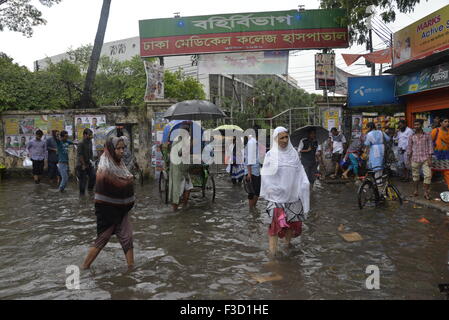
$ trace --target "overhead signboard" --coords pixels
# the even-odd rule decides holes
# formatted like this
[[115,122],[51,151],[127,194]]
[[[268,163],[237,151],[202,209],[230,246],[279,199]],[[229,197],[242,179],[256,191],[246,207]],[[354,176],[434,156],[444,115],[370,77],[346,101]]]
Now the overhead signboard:
[[337,20],[345,15],[347,11],[340,9],[322,9],[298,11],[294,10],[284,11],[228,14],[143,20],[139,21],[140,43],[141,56],[146,57],[228,52],[305,49],[334,48],[348,48],[348,32],[347,27],[341,27]]
[[377,76],[355,77],[348,78],[348,107],[369,106],[375,106],[386,105],[399,104],[400,100],[395,95],[395,76],[391,75],[392,76]]
[[396,77],[396,95],[399,96],[425,91],[431,89],[441,88],[449,86],[449,63],[446,63],[426,68],[420,71]]
[[393,44],[394,48],[393,53],[393,68],[413,60],[420,59],[449,48],[449,4],[439,10],[396,32],[393,36]]

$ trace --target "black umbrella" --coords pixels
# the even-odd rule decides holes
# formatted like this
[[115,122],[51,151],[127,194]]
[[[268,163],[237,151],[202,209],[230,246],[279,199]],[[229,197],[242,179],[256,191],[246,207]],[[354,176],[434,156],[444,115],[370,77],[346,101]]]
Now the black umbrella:
[[307,138],[310,131],[311,130],[315,130],[316,134],[316,138],[319,144],[320,144],[327,140],[329,136],[329,131],[323,127],[319,126],[315,126],[309,125],[304,127],[303,127],[296,130],[292,133],[290,138],[291,140],[292,145],[296,148],[298,147],[300,142],[303,138]]
[[168,108],[163,117],[172,120],[208,120],[222,118],[226,117],[223,111],[219,109],[216,105],[208,101],[202,100],[187,100],[175,104]]

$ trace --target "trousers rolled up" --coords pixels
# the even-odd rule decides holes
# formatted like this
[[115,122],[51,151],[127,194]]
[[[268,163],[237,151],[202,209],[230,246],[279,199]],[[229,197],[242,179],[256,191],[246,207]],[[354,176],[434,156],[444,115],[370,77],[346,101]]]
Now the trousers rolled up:
[[81,166],[77,166],[76,170],[79,181],[79,190],[80,194],[85,194],[86,186],[87,183],[88,185],[88,190],[90,191],[94,189],[96,176],[94,168],[91,166],[87,167],[84,171]]
[[61,181],[59,186],[59,190],[64,191],[67,185],[68,179],[68,163],[59,162],[57,165],[58,170],[61,177]]

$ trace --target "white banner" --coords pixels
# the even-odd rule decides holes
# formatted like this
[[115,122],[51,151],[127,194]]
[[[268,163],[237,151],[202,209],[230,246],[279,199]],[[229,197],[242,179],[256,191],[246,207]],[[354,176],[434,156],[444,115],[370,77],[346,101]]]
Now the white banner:
[[348,73],[337,67],[336,68],[335,91],[334,92],[338,94],[345,95],[347,95],[348,89],[348,78],[351,77],[357,77],[357,75],[355,75]]
[[198,62],[199,73],[202,74],[280,74],[288,74],[288,51],[265,51],[263,52],[246,52],[230,53],[214,54],[200,55]]

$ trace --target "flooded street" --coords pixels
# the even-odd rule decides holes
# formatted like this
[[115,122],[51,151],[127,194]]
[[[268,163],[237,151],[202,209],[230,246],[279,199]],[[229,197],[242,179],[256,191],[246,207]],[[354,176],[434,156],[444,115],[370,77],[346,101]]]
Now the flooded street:
[[[75,183],[71,182],[66,193],[62,195],[49,191],[48,184],[34,185],[31,180],[7,180],[0,183],[0,299],[443,299],[436,285],[449,282],[449,228],[443,223],[446,218],[442,212],[424,208],[418,209],[408,202],[402,207],[388,207],[358,210],[355,185],[324,185],[324,189],[312,193],[311,213],[303,228],[303,235],[293,240],[293,248],[287,249],[282,241],[280,256],[272,262],[268,257],[267,225],[263,224],[264,201],[258,203],[260,214],[248,212],[246,195],[242,187],[232,185],[227,177],[218,177],[216,202],[212,204],[202,202],[197,192],[190,208],[173,213],[160,200],[156,184],[150,183],[136,187],[137,202],[131,216],[134,233],[135,268],[128,272],[123,252],[115,236],[101,253],[90,270],[81,271],[80,290],[69,290],[65,288],[67,266],[81,264],[96,234],[96,227],[92,196],[79,199]],[[368,276],[365,272],[368,265],[377,265],[380,271],[380,290],[367,290],[364,284]],[[337,229],[340,224],[344,224],[345,232],[358,232],[363,237],[362,241],[352,243],[344,242]],[[417,222],[424,216],[431,224]]]

